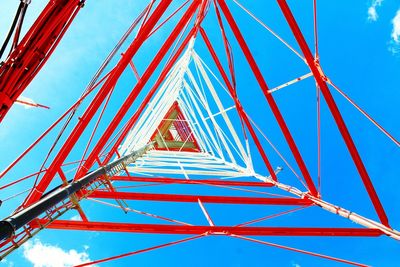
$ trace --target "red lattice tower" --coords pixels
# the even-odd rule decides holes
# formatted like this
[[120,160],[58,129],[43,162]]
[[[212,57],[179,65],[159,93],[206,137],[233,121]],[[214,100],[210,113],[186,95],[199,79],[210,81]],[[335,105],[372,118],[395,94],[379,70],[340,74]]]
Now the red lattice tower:
[[[354,265],[365,266],[355,262],[265,241],[248,236],[339,236],[376,237],[384,235],[400,240],[400,233],[391,228],[384,209],[332,94],[329,85],[340,91],[327,77],[320,66],[317,45],[313,55],[285,0],[276,0],[302,52],[298,52],[280,37],[272,33],[306,63],[310,73],[275,88],[268,87],[262,72],[225,0],[207,1],[186,1],[170,14],[169,10],[172,0],[164,0],[159,3],[151,2],[134,22],[99,70],[80,99],[73,105],[19,157],[0,176],[5,178],[31,150],[63,121],[65,122],[38,172],[16,179],[0,188],[5,190],[32,177],[37,178],[24,201],[15,212],[1,222],[1,252],[3,258],[43,229],[53,229],[131,233],[191,235],[184,239],[79,265],[84,266],[103,262],[212,235],[233,237]],[[328,202],[322,198],[318,179],[313,178],[296,142],[272,94],[277,90],[314,76],[318,91],[323,97],[349,152],[379,219],[375,221]],[[234,58],[240,53],[258,84],[279,129],[300,172],[296,172],[273,146],[279,157],[279,163],[286,164],[300,180],[294,184],[283,183],[279,175],[282,168],[274,165],[264,141],[260,137],[263,133],[251,117],[240,96],[239,76],[235,69]],[[357,223],[360,227],[248,226],[275,217],[291,214],[304,208],[323,209]],[[197,225],[131,208],[131,200],[157,202],[188,203],[199,207],[209,225]],[[278,207],[279,211],[237,224],[217,225],[214,215],[206,207],[210,202],[219,205],[249,205]],[[28,68],[29,73],[12,71],[7,60],[2,67],[0,85],[5,84],[2,88],[2,119],[10,106],[45,62],[46,57],[34,62],[35,68]],[[89,219],[92,215],[81,204],[88,200],[107,206],[117,206],[125,212],[134,212],[154,219],[163,220],[163,224],[126,221],[96,221]],[[43,36],[57,36],[52,44],[43,39],[48,56],[74,17],[83,1],[55,1],[46,8],[41,17],[48,15],[48,10],[58,3],[58,14],[66,20],[60,22],[57,18],[48,17],[47,23],[63,23],[54,27],[56,33],[39,29]],[[141,75],[132,61],[151,36],[178,15],[179,19]],[[118,98],[120,106],[109,104],[123,74],[131,67],[137,80],[126,97]],[[177,186],[192,188],[211,187],[226,190],[219,195],[181,194]],[[119,61],[104,75],[111,59],[128,39],[134,28],[138,31]],[[204,25],[212,13],[215,18],[209,18],[222,36],[221,53],[215,47],[216,42]],[[85,110],[72,128],[68,128],[77,109],[90,96],[94,96],[88,102]],[[219,73],[214,74],[195,50],[200,43],[210,62]],[[81,220],[66,220],[62,216],[71,209],[78,210]],[[357,106],[356,107],[399,147],[399,142]],[[22,67],[29,64],[34,48],[30,47],[21,57]],[[80,152],[74,152],[86,137],[85,132],[90,134],[86,147]],[[162,193],[156,189],[161,185],[171,186],[173,193]],[[65,169],[73,164],[77,166],[74,174],[66,173]],[[146,185],[149,193],[134,189]],[[97,199],[116,200],[116,205]],[[6,88],[19,89],[11,94]],[[31,35],[26,42],[37,40]],[[318,160],[320,144],[318,127]],[[10,82],[20,80],[17,87]],[[298,185],[304,185],[304,190],[297,189]],[[316,12],[314,8],[314,22],[316,26]],[[231,47],[234,39],[238,47]],[[9,80],[5,75],[16,77]],[[223,67],[225,60],[229,68]],[[240,8],[247,10],[236,1]]]

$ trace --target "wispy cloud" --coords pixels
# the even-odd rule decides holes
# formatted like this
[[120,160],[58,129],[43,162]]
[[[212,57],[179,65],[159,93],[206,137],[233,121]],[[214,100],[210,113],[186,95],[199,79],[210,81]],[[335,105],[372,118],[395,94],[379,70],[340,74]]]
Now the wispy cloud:
[[[23,254],[26,259],[33,264],[34,267],[62,267],[73,266],[84,263],[90,261],[89,255],[86,251],[80,252],[73,249],[65,251],[61,248],[57,246],[53,246],[48,244],[43,244],[40,240],[36,239],[33,241],[29,241],[23,245]],[[95,267],[93,264],[91,267]]]
[[400,9],[399,9],[396,14],[394,18],[392,20],[392,26],[393,24],[392,32],[391,36],[393,41],[398,44],[400,44]]
[[397,10],[396,14],[392,20],[392,27],[391,40],[390,44],[389,49],[393,54],[398,54],[400,51],[400,9],[398,10]]
[[373,0],[371,4],[368,9],[368,20],[371,21],[377,21],[378,17],[379,17],[377,11],[377,7],[381,6],[383,1],[384,0]]
[[81,219],[80,215],[75,215],[71,217],[70,220],[75,221],[81,221]]
[[13,264],[15,263],[11,261],[7,261],[6,259],[3,259],[0,263],[0,265],[8,267],[12,267],[16,266]]

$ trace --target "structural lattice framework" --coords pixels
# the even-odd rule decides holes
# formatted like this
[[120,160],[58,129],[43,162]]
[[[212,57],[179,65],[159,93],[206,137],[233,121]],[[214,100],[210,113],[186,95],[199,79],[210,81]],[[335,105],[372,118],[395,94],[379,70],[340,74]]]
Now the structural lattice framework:
[[[151,1],[134,22],[101,67],[81,97],[19,157],[0,175],[3,179],[50,132],[55,132],[57,125],[65,122],[38,172],[15,180],[1,187],[3,191],[36,176],[33,187],[24,192],[27,197],[12,214],[1,222],[2,230],[12,227],[12,234],[0,244],[3,258],[43,229],[53,229],[186,235],[190,237],[173,242],[80,265],[87,266],[212,235],[222,235],[246,240],[359,266],[365,265],[347,260],[263,241],[249,236],[352,236],[375,237],[386,235],[400,240],[400,233],[392,228],[362,160],[332,95],[331,88],[340,91],[325,74],[319,64],[318,45],[313,54],[285,0],[276,0],[301,50],[297,51],[238,2],[234,3],[249,14],[301,59],[310,69],[309,73],[274,88],[268,87],[262,72],[226,2],[222,0],[211,1],[203,0],[186,1],[170,14],[171,0],[157,2]],[[326,201],[321,196],[319,180],[312,178],[308,167],[274,98],[274,92],[311,77],[315,79],[318,95],[323,97],[349,152],[379,219],[375,221]],[[270,141],[249,114],[239,94],[248,89],[247,96],[256,88],[241,89],[234,61],[237,52],[241,52],[263,95],[297,166],[293,168],[274,145],[267,149],[265,144]],[[356,223],[362,227],[249,226],[277,217],[307,209],[323,209]],[[187,203],[201,212],[209,225],[196,225],[178,219],[138,210],[131,206],[132,200],[174,203]],[[211,204],[220,205],[241,205],[274,206],[274,213],[238,223],[219,225],[207,206]],[[16,73],[7,61],[2,67],[0,86],[5,82],[4,88],[16,88],[5,75],[22,76],[18,92],[10,94],[4,90],[0,96],[8,98],[0,116],[1,121],[11,104],[28,84],[45,60],[29,63],[30,55],[19,55],[25,64],[36,64],[35,71]],[[141,75],[134,64],[135,56],[151,37],[178,15],[178,21]],[[149,217],[149,222],[96,221],[89,218],[97,217],[81,205],[86,201],[117,208],[127,213],[134,213]],[[82,1],[54,1],[65,4],[58,9],[58,14],[69,21],[54,27],[60,39],[81,5]],[[113,96],[121,83],[123,74],[132,72],[137,81],[128,95],[122,99],[116,112]],[[80,185],[78,189],[43,209],[37,208],[63,190]],[[131,42],[119,61],[112,68],[110,63],[123,44],[132,38]],[[91,96],[86,108],[73,127],[69,127],[78,107]],[[356,107],[399,147],[399,142],[357,106]],[[78,210],[81,221],[66,220],[64,214],[72,209]],[[78,154],[74,152],[86,136],[89,132],[88,145]],[[221,51],[216,50],[215,28],[222,37]],[[205,25],[208,19],[214,22],[212,39]],[[65,171],[72,165],[77,166],[72,174]],[[23,225],[16,223],[23,216],[27,223]],[[283,177],[292,171],[293,181]],[[48,16],[47,10],[54,6],[49,5],[41,16]],[[103,172],[94,178],[93,174],[103,168]],[[320,147],[320,133],[318,128],[318,150]],[[135,29],[137,33],[134,38],[129,37]],[[272,162],[278,155],[279,165]],[[32,53],[32,48],[27,48],[27,53]],[[164,223],[154,223],[155,219]],[[50,22],[58,19],[48,18]]]

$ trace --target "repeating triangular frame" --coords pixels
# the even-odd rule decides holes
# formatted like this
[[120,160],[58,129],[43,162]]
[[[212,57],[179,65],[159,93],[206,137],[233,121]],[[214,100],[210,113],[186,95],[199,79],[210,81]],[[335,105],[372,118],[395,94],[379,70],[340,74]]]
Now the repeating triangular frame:
[[[106,130],[74,177],[78,179],[94,166],[96,161],[100,165],[106,164],[115,156],[119,157],[137,147],[141,143],[130,140],[129,134],[140,122],[145,123],[151,114],[145,108],[159,88],[171,75],[180,58],[188,63],[193,58],[199,63],[199,57],[192,50],[194,39],[201,35],[214,61],[235,104],[235,108],[252,141],[256,146],[269,172],[269,176],[257,174],[253,171],[250,156],[245,161],[247,166],[243,168],[235,166],[235,162],[228,162],[214,156],[217,163],[222,163],[234,169],[243,176],[252,176],[264,182],[238,181],[230,181],[203,179],[204,184],[247,186],[261,186],[278,188],[296,197],[276,198],[191,196],[183,195],[140,194],[114,191],[112,182],[121,181],[155,181],[161,183],[195,184],[200,182],[191,180],[166,177],[134,177],[130,175],[140,163],[127,168],[128,176],[108,177],[106,181],[99,181],[100,187],[104,186],[105,190],[82,190],[93,198],[108,198],[118,200],[133,199],[186,202],[198,202],[210,225],[198,227],[194,226],[140,225],[130,224],[128,231],[127,224],[92,222],[88,221],[78,203],[82,195],[78,195],[76,199],[71,199],[72,206],[77,207],[82,217],[82,221],[67,221],[44,217],[31,222],[24,231],[30,236],[32,232],[42,228],[114,231],[118,229],[123,232],[172,233],[205,235],[222,233],[237,237],[248,235],[262,235],[377,236],[385,234],[399,240],[400,234],[389,226],[388,220],[355,146],[327,85],[327,80],[318,62],[313,56],[285,0],[278,0],[279,5],[292,30],[307,63],[327,103],[353,159],[376,210],[381,222],[374,221],[322,200],[316,188],[298,149],[266,83],[229,9],[224,0],[213,1],[220,20],[223,14],[248,62],[284,135],[308,187],[308,191],[303,191],[278,181],[277,172],[272,166],[236,93],[236,89],[221,64],[205,31],[201,26],[202,22],[211,2],[194,0],[190,5],[144,73]],[[215,226],[202,202],[219,203],[290,205],[309,206],[314,204],[357,223],[367,228],[294,228],[286,229],[278,227],[241,227]],[[149,35],[169,5],[171,1],[162,1],[148,17],[138,34],[114,69],[105,80],[95,97],[39,182],[20,208],[20,210],[35,203],[48,189],[49,184],[58,174],[62,178],[66,178],[61,167],[71,151],[124,70],[131,62],[132,58]],[[120,122],[176,39],[195,16],[194,25],[171,57],[137,111],[122,130],[106,157],[101,162],[99,155],[116,130]],[[188,159],[205,156],[208,153],[197,153],[183,152],[179,155],[177,151],[171,153],[151,151],[147,153],[159,158],[174,155],[178,162]],[[191,57],[179,57],[188,45]],[[54,209],[53,215],[67,206],[62,205]],[[245,155],[250,155],[249,151],[240,145]],[[183,87],[189,87],[188,83],[182,80]],[[143,138],[147,144],[152,138]],[[202,140],[201,134],[197,133],[198,140]],[[170,106],[166,105],[163,109],[168,110]],[[186,119],[191,115],[185,114]],[[179,103],[182,107],[186,103]],[[12,241],[8,240],[3,245]]]

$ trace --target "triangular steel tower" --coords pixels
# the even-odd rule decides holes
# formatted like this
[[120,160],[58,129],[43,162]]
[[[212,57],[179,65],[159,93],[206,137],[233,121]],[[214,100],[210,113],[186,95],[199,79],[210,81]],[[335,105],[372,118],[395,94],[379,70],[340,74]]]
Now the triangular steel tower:
[[[157,2],[152,1],[137,18],[97,73],[80,99],[31,146],[0,175],[7,183],[1,188],[7,190],[19,182],[30,183],[31,188],[10,216],[0,222],[1,238],[1,257],[6,256],[44,229],[183,235],[184,239],[115,256],[104,253],[105,258],[78,266],[88,266],[155,249],[209,236],[222,236],[251,241],[344,263],[359,264],[351,261],[254,238],[257,236],[374,237],[385,235],[400,241],[400,233],[391,228],[385,211],[339,109],[331,93],[332,83],[322,70],[317,53],[312,53],[285,0],[276,1],[302,53],[298,52],[279,36],[275,36],[300,58],[299,62],[307,67],[309,73],[274,88],[268,87],[258,61],[253,54],[225,0],[209,1],[188,1],[172,11],[171,0]],[[319,179],[306,161],[274,97],[275,92],[310,77],[315,79],[318,95],[324,98],[363,184],[368,200],[376,215],[368,218],[346,208],[346,203],[340,206],[325,199],[321,193]],[[55,140],[39,169],[31,176],[9,178],[20,162],[29,162],[28,152],[52,132]],[[135,63],[143,48],[154,48],[146,42],[167,24],[171,29],[150,61],[147,55],[142,60],[148,64],[140,75]],[[286,226],[268,219],[287,215],[301,214],[305,210],[316,213],[316,224],[305,225],[299,217]],[[286,158],[272,143],[265,133],[271,134],[272,128],[277,139],[284,140]],[[318,217],[337,215],[341,227],[323,224]],[[111,66],[112,59],[127,42],[128,46],[115,66]],[[251,111],[256,109],[265,115],[265,121],[254,120]],[[104,209],[117,208],[119,215],[103,217],[107,214],[98,211]],[[72,127],[73,118],[80,104],[86,108]],[[235,70],[235,59],[246,63],[247,69]],[[79,213],[80,220],[68,220],[73,209]],[[137,78],[132,89],[126,82],[126,76]],[[250,76],[261,90],[248,85]],[[232,212],[232,206],[238,207],[235,212],[221,218],[221,214]],[[66,172],[70,166],[74,166],[73,172]],[[33,183],[28,177],[37,177]],[[135,28],[136,37],[130,36]],[[397,141],[385,132],[397,145]]]

